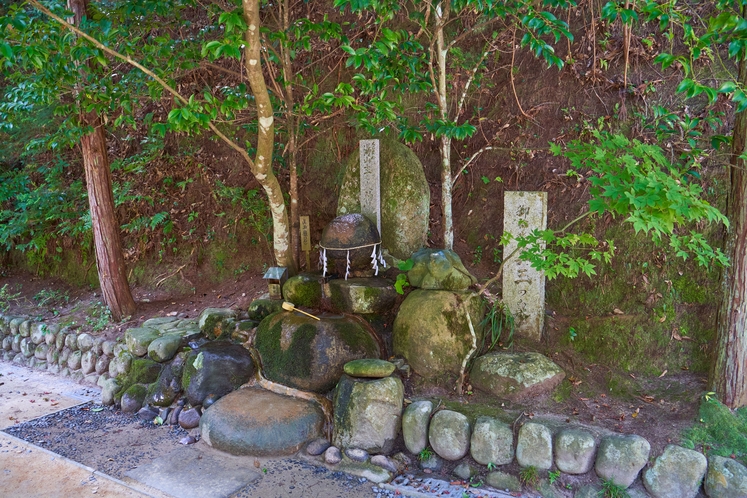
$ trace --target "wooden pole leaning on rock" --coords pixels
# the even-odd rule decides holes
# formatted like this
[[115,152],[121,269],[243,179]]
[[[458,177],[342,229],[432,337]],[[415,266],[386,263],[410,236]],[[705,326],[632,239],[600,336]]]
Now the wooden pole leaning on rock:
[[296,311],[303,314],[320,321],[320,318],[296,308],[294,304],[286,301],[282,303],[282,308],[287,311]]

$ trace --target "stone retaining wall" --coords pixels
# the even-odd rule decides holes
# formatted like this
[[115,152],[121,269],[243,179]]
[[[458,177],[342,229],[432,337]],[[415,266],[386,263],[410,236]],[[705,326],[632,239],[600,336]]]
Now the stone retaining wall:
[[[350,403],[344,406],[336,399],[334,442],[340,448],[318,441],[312,442],[307,451],[311,457],[335,466],[350,459],[361,460],[381,469],[376,481],[388,480],[406,465],[419,460],[421,468],[438,472],[446,461],[461,461],[468,455],[478,464],[488,468],[487,483],[499,489],[520,491],[521,485],[517,477],[494,469],[515,462],[523,468],[532,467],[539,471],[556,470],[566,474],[579,475],[591,472],[624,488],[629,487],[643,470],[642,481],[650,495],[659,498],[684,498],[697,496],[701,489],[711,498],[747,496],[747,469],[734,460],[715,456],[708,459],[699,452],[674,445],[668,445],[660,456],[650,460],[650,445],[644,438],[634,435],[610,434],[599,436],[599,431],[579,426],[560,426],[528,420],[514,432],[514,428],[496,418],[485,416],[472,420],[457,410],[435,410],[430,400],[416,401],[402,409],[401,400],[373,400],[387,405],[378,414],[393,412],[381,427],[366,421],[363,413],[373,409]],[[124,342],[106,341],[86,333],[78,333],[53,323],[0,314],[0,359],[103,387],[102,402],[112,404],[117,396],[122,397],[120,379],[126,377],[135,361],[145,360],[164,365],[170,364],[186,353],[185,342],[202,337],[216,338],[230,336],[235,340],[245,339],[247,326],[230,310],[213,310],[208,319],[204,313],[199,321],[168,317],[152,319],[125,333]],[[383,454],[391,450],[392,429],[397,435],[399,428],[410,456],[401,454],[393,458]],[[455,476],[467,480],[479,471],[465,460],[454,469]],[[347,379],[348,383],[374,384],[388,379]],[[197,427],[200,411],[197,405],[188,426]],[[577,490],[576,496],[594,496],[598,489]],[[158,416],[160,411],[144,407],[150,410],[145,416]],[[390,388],[399,397],[403,396],[401,389]],[[542,496],[554,496],[550,487]],[[344,447],[353,440],[356,447]],[[181,412],[182,402],[174,412]],[[356,384],[347,389],[355,392]]]

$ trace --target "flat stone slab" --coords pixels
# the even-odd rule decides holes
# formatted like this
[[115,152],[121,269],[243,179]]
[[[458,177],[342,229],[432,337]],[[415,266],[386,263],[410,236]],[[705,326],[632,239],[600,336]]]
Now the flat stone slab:
[[359,359],[348,362],[344,366],[344,372],[352,377],[371,378],[382,378],[390,376],[394,372],[395,368],[394,364],[385,360],[377,359]]
[[202,445],[192,445],[178,448],[163,456],[129,471],[125,475],[129,478],[155,488],[176,498],[192,498],[196,496],[208,496],[216,498],[228,497],[261,477],[260,472],[248,467],[244,459],[229,457]]
[[260,388],[242,388],[223,397],[205,411],[200,421],[200,429],[203,440],[214,448],[235,455],[252,455],[259,456],[288,455],[296,453],[303,444],[322,435],[323,414],[320,408],[312,401],[303,400],[273,393]]

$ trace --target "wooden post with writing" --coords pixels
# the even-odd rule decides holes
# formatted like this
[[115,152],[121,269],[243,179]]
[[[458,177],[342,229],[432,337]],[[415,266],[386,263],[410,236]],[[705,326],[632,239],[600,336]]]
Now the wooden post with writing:
[[301,244],[301,249],[305,252],[306,266],[306,270],[310,272],[310,252],[311,248],[310,233],[310,227],[309,216],[300,216],[299,219],[300,224]]

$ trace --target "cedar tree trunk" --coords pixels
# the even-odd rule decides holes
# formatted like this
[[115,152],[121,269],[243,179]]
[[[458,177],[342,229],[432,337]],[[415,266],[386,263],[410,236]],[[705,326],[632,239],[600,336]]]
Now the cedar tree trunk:
[[[114,320],[119,321],[134,314],[136,307],[127,281],[125,264],[121,246],[119,230],[114,204],[111,176],[103,124],[100,117],[94,112],[81,113],[81,125],[93,127],[93,131],[81,138],[81,144],[91,218],[99,280],[104,300],[110,310]],[[68,6],[74,14],[75,25],[79,25],[86,14],[87,0],[68,0]]]
[[[731,266],[723,270],[723,299],[719,310],[715,364],[712,375],[712,386],[718,397],[724,404],[733,409],[747,405],[747,212],[747,161],[738,157],[744,153],[747,139],[747,110],[736,114],[733,132],[730,190],[727,203],[727,216],[730,224],[726,237],[725,250],[730,259]],[[747,62],[743,59],[739,64],[739,81],[743,86],[747,81]]]

